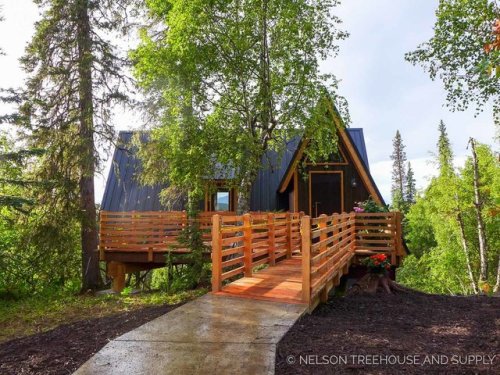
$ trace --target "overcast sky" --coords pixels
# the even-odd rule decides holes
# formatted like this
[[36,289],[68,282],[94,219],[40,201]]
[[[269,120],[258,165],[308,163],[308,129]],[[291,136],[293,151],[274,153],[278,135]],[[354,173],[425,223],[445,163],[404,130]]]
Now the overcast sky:
[[[337,13],[344,21],[344,27],[352,36],[342,43],[339,57],[325,62],[323,66],[324,71],[333,72],[341,80],[340,91],[348,100],[353,127],[363,127],[365,136],[372,175],[386,200],[390,201],[392,139],[399,128],[404,141],[408,158],[414,168],[418,187],[422,188],[426,186],[430,177],[435,173],[435,167],[428,163],[437,141],[437,127],[441,118],[446,123],[454,151],[457,165],[462,165],[468,152],[466,148],[468,137],[473,136],[480,141],[494,146],[494,129],[490,105],[479,117],[474,118],[474,111],[452,113],[444,106],[446,94],[440,82],[432,82],[420,67],[415,67],[404,60],[404,54],[431,36],[435,17],[434,12],[438,1],[392,0],[344,0]],[[33,22],[38,18],[38,12],[31,0],[0,0],[5,21],[0,24],[0,46],[8,55],[0,58],[0,87],[13,87],[22,85],[23,77],[17,62],[33,32]],[[117,119],[117,130],[133,129],[140,126],[136,117],[121,114]],[[96,177],[96,200],[100,202],[106,178]]]

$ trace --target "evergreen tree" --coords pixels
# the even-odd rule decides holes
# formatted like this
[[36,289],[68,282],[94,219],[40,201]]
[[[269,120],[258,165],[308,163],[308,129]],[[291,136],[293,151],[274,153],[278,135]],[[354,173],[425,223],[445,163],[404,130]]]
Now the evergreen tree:
[[405,149],[400,132],[397,130],[395,137],[393,140],[393,152],[390,159],[393,161],[392,182],[392,187],[391,191],[392,195],[392,205],[394,209],[404,211],[405,201],[405,189],[407,181],[406,171],[405,173],[406,156]]
[[407,205],[411,205],[415,203],[416,199],[416,181],[414,177],[414,173],[410,162],[408,162],[407,166],[406,179],[405,200],[406,201]]
[[454,173],[453,164],[453,154],[448,136],[444,122],[441,120],[438,128],[439,132],[438,145],[437,143],[438,153],[438,157],[439,175],[445,177],[450,177]]
[[43,154],[43,150],[31,149],[33,150],[21,150],[15,151],[8,149],[7,145],[9,141],[6,136],[0,136],[0,208],[4,207],[16,210],[23,213],[27,213],[29,209],[33,206],[34,202],[31,198],[15,187],[22,188],[37,184],[35,181],[26,180],[22,175],[21,171],[26,165],[26,160],[35,156],[39,156]]
[[97,248],[97,235],[94,176],[99,160],[96,144],[103,145],[115,135],[109,118],[113,104],[125,101],[127,97],[122,93],[128,81],[123,71],[126,61],[118,55],[114,46],[107,37],[122,25],[124,20],[120,15],[121,6],[126,6],[126,1],[70,0],[36,0],[43,17],[35,24],[35,33],[21,62],[27,76],[25,88],[12,100],[21,103],[16,120],[26,135],[26,141],[29,146],[46,150],[35,172],[38,179],[54,181],[53,189],[39,190],[41,204],[54,205],[53,211],[62,217],[79,219],[81,229],[82,265],[82,289],[97,288],[101,281]]

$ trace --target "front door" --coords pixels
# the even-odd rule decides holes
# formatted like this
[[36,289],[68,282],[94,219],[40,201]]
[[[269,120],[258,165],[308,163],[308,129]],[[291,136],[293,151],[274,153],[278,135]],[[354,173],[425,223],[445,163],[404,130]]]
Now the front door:
[[317,217],[322,214],[330,215],[334,213],[340,213],[343,211],[342,176],[342,172],[332,172],[328,173],[322,172],[310,172],[309,178],[310,198],[309,206],[310,210],[310,215],[313,217]]

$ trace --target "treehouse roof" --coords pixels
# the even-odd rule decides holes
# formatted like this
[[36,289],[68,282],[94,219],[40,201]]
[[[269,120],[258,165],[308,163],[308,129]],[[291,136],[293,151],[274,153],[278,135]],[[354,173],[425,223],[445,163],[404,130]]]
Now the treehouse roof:
[[[119,135],[101,204],[101,209],[109,211],[154,211],[166,209],[160,203],[159,194],[166,185],[142,185],[138,180],[138,176],[141,171],[141,163],[136,155],[136,151],[131,142],[135,131],[121,131]],[[270,149],[262,158],[262,167],[252,189],[252,206],[258,207],[262,211],[275,206],[278,192],[293,162],[300,151],[301,137],[297,136],[288,142],[282,155]],[[347,128],[347,134],[354,145],[364,166],[368,171],[368,158],[362,128]],[[183,206],[171,208],[181,210]],[[221,179],[221,176],[214,176],[214,179]]]

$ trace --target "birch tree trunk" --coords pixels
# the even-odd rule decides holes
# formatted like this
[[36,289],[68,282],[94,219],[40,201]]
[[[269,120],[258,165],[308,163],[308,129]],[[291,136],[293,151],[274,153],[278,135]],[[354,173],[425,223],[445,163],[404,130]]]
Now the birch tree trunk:
[[483,205],[479,188],[479,181],[480,177],[475,144],[475,140],[471,137],[469,140],[471,147],[472,153],[473,169],[474,173],[473,177],[474,191],[474,205],[476,214],[480,257],[480,267],[479,284],[483,284],[487,283],[488,275],[488,259],[487,255],[488,251],[487,242],[482,215],[482,207]]
[[478,291],[476,283],[474,278],[470,261],[469,251],[465,235],[464,225],[462,217],[460,210],[457,214],[457,221],[459,225],[461,238],[462,248],[463,248],[466,261],[467,270],[468,274],[471,284],[472,289],[475,294],[478,294]]
[[500,290],[500,256],[499,254],[497,268],[496,281],[495,285],[493,289],[493,292],[496,293]]

